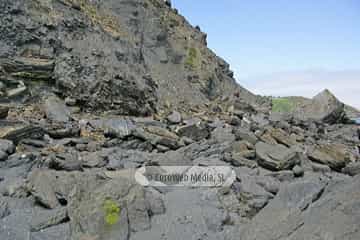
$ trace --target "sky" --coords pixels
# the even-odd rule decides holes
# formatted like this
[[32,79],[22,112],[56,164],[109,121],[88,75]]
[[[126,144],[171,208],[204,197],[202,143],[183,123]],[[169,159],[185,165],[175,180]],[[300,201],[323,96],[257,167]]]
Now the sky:
[[229,62],[237,80],[241,85],[258,94],[280,96],[286,96],[293,95],[311,97],[322,90],[327,88],[343,101],[360,109],[360,0],[301,0],[297,1],[283,0],[196,0],[172,0],[172,5],[179,10],[179,13],[186,17],[192,25],[199,25],[202,31],[208,34],[208,46],[220,56]]

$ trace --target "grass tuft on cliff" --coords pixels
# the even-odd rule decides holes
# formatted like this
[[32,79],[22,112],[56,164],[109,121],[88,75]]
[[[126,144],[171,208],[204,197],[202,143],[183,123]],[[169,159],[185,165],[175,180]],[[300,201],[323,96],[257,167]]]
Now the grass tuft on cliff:
[[293,111],[294,110],[294,106],[293,102],[286,98],[273,98],[272,101],[272,110],[273,112],[288,113]]

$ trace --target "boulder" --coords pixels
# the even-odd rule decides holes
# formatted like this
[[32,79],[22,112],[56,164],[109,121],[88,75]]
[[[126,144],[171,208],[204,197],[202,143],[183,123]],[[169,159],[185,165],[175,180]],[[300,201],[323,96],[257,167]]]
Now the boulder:
[[50,227],[58,225],[67,221],[69,221],[67,210],[66,208],[60,208],[54,210],[43,212],[33,217],[30,226],[30,230],[33,232],[38,232]]
[[31,173],[31,174],[28,179],[29,183],[28,186],[30,192],[35,198],[38,203],[43,206],[50,209],[53,209],[60,205],[55,194],[53,186],[54,183],[51,182],[47,172],[44,170],[36,170]]
[[181,114],[178,112],[177,111],[173,111],[170,115],[167,116],[167,120],[171,123],[173,124],[177,124],[181,123],[182,119]]
[[267,131],[271,136],[277,143],[282,144],[288,147],[290,147],[296,144],[296,140],[295,142],[293,138],[291,138],[289,134],[283,130],[279,128],[273,128]]
[[102,167],[106,166],[107,162],[107,157],[105,152],[95,152],[91,153],[83,153],[81,156],[82,162],[82,166],[85,168],[91,168]]
[[152,205],[146,200],[145,191],[141,186],[134,184],[133,180],[128,179],[125,175],[112,172],[111,177],[112,179],[91,189],[86,188],[86,183],[78,188],[73,194],[72,200],[69,205],[69,212],[71,232],[72,239],[108,239],[110,240],[129,239],[130,232],[144,231],[150,228],[149,206]]
[[282,145],[271,145],[263,142],[259,142],[255,145],[257,160],[258,158],[258,164],[263,167],[270,170],[277,171],[283,170],[290,169],[296,164],[298,156],[296,151],[288,148]]
[[8,158],[8,154],[2,151],[0,151],[0,161],[4,161]]
[[78,125],[73,122],[62,123],[60,122],[53,122],[50,124],[46,124],[44,127],[45,132],[51,137],[55,139],[78,137],[79,137],[80,133],[80,129]]
[[4,152],[8,154],[11,154],[15,152],[15,146],[12,141],[3,139],[0,139],[0,151]]
[[130,136],[135,128],[135,124],[129,119],[123,118],[101,118],[103,119],[91,120],[88,121],[90,125],[97,129],[99,129],[103,131],[106,136],[117,138],[124,138]]
[[237,128],[233,130],[236,138],[236,140],[244,140],[250,142],[252,144],[256,144],[258,141],[258,139],[254,133],[250,131],[243,128]]
[[133,132],[132,134],[136,137],[150,143],[154,146],[161,145],[173,150],[180,148],[183,144],[180,140],[179,136],[175,134],[164,128],[155,126],[146,126],[148,127],[140,128],[136,128]]
[[180,136],[183,137],[187,137],[195,141],[199,141],[208,138],[210,134],[210,131],[207,125],[204,123],[200,121],[196,121],[188,123],[184,126],[179,127],[176,129],[176,133]]
[[8,216],[9,214],[10,216],[11,211],[10,211],[8,203],[4,198],[0,197],[0,221],[3,218]]
[[44,102],[44,111],[47,118],[48,119],[52,121],[59,122],[67,122],[69,121],[71,117],[71,113],[70,111],[62,100],[55,96],[51,96],[47,98],[46,98]]
[[350,156],[350,152],[348,151],[346,146],[341,144],[319,144],[309,151],[308,154],[309,159],[315,162],[316,162],[327,165],[331,168],[335,170],[339,171],[346,166],[346,164],[350,162],[351,160]]
[[344,104],[337,99],[330,91],[326,89],[317,95],[307,104],[303,107],[297,110],[296,116],[301,119],[308,119],[318,121],[320,121],[331,124],[343,122],[346,116],[344,108]]
[[296,239],[347,239],[352,240],[360,238],[360,233],[358,230],[360,192],[358,190],[360,187],[360,177],[356,177],[352,179],[341,181],[336,181],[329,183],[329,186],[325,187],[326,182],[312,181],[304,181],[283,186],[273,201],[272,201],[257,215],[252,219],[251,223],[247,225],[241,235],[241,240]]
[[77,152],[71,151],[73,152],[54,153],[50,154],[47,159],[48,163],[48,167],[51,169],[57,170],[72,171],[78,171],[82,170],[82,163],[79,158],[79,154]]
[[23,122],[13,121],[0,120],[0,138],[6,139],[11,141],[15,144],[16,144],[20,141],[27,138],[36,138],[34,139],[41,138],[44,134],[44,130],[40,127],[28,124]]
[[302,177],[304,174],[304,170],[301,166],[297,165],[292,169],[295,177]]
[[220,143],[227,142],[231,142],[235,141],[235,136],[232,132],[232,128],[230,126],[226,125],[222,126],[219,126],[214,129],[211,133],[211,139],[213,139],[217,142]]
[[342,169],[342,172],[351,176],[354,176],[360,174],[360,162],[353,162],[351,163],[350,163],[345,167]]
[[9,110],[9,107],[0,105],[0,119],[4,119],[7,118]]

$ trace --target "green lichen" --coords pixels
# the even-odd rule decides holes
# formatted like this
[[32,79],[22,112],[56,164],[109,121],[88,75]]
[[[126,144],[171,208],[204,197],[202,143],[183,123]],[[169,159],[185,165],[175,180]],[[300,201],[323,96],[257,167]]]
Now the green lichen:
[[192,47],[193,48],[189,48],[187,57],[185,63],[185,65],[191,68],[192,69],[193,69],[197,67],[198,55],[197,49],[196,49]]
[[273,112],[288,113],[292,112],[294,110],[294,106],[293,102],[286,98],[273,98],[272,101],[272,110]]
[[110,199],[106,199],[108,200],[105,200],[103,207],[105,214],[104,218],[105,222],[109,225],[113,225],[117,223],[119,220],[119,215],[121,211],[121,210],[117,203],[114,201]]

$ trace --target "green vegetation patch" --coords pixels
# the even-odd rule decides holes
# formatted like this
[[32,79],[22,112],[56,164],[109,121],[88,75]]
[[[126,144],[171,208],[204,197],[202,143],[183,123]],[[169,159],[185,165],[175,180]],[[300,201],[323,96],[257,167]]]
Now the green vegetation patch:
[[51,78],[51,73],[45,72],[18,72],[10,74],[14,77],[26,79],[35,80],[46,80]]
[[285,113],[292,112],[294,109],[294,105],[292,101],[286,98],[273,98],[272,101],[272,111],[275,112],[280,112]]
[[198,53],[197,49],[196,49],[192,47],[193,48],[189,48],[187,56],[185,63],[185,65],[191,68],[192,69],[196,68],[197,66],[198,57]]
[[110,199],[108,199],[104,201],[104,203],[103,207],[105,214],[104,219],[107,224],[112,225],[116,224],[119,220],[119,215],[121,211],[121,209],[116,202]]

